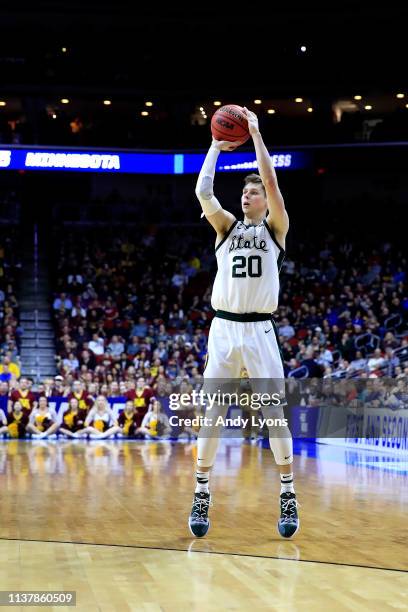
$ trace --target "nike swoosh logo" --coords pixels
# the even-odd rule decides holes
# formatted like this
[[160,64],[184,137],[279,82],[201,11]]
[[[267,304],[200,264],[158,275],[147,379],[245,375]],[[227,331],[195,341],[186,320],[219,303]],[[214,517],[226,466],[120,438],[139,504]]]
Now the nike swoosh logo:
[[290,455],[286,457],[283,458],[286,460],[290,458],[292,456]]
[[270,330],[265,330],[265,334],[270,333],[268,332],[272,331],[273,328],[268,329]]

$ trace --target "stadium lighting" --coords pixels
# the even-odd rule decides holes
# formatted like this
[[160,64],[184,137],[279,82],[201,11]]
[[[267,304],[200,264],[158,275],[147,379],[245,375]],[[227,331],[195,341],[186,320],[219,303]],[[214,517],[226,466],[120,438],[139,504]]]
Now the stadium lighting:
[[256,99],[255,98],[254,103],[258,105],[262,103],[262,100],[260,99]]
[[306,45],[305,47],[304,45],[300,47],[300,51],[304,53],[305,51],[306,53]]
[[153,102],[149,101],[146,101],[145,104],[145,106],[150,107],[154,106],[153,105]]
[[2,107],[6,106],[6,102],[2,100],[0,100],[0,107]]
[[108,106],[112,104],[111,100],[104,100],[103,103],[105,106]]
[[221,101],[216,100],[216,102],[215,100],[213,104],[215,105],[213,106],[221,106]]
[[149,114],[149,112],[147,111],[142,111],[141,114],[143,116],[148,116]]
[[296,99],[295,97],[295,102],[297,103],[301,103],[303,102],[303,98],[299,97],[297,97]]
[[205,114],[203,114],[203,118],[206,119],[207,119],[207,115]]
[[204,111],[204,107],[201,106],[199,109],[202,113]]
[[308,113],[312,113],[313,112],[313,108],[312,107],[308,107],[307,110]]
[[54,112],[52,115],[52,119],[56,119],[57,117],[57,116]]
[[67,104],[71,101],[70,100],[66,98],[63,98],[60,100],[62,104]]
[[274,111],[276,110],[271,108],[267,110],[267,113],[270,114],[275,114],[276,111]]
[[365,105],[364,108],[366,110],[372,110],[372,105]]
[[354,100],[361,100],[362,98],[362,96],[360,95],[354,95]]
[[405,95],[404,93],[397,93],[396,96],[397,98],[402,99],[406,96]]
[[62,47],[61,49],[62,53],[66,53],[67,52],[67,48],[66,47]]

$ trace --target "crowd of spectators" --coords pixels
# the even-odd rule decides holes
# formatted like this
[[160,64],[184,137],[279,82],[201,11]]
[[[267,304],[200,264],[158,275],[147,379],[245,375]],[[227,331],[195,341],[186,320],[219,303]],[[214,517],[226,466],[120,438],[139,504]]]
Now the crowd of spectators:
[[403,253],[388,243],[380,244],[375,250],[370,246],[364,247],[348,242],[340,244],[332,238],[311,255],[301,244],[299,260],[289,259],[284,263],[278,325],[284,360],[288,374],[314,377],[351,377],[408,376],[408,300],[406,271],[407,263]]
[[97,239],[94,232],[82,238],[73,235],[59,245],[61,250],[55,271],[55,282],[58,287],[53,304],[57,349],[58,372],[69,382],[79,377],[87,383],[109,384],[144,376],[150,384],[187,379],[200,381],[207,351],[207,334],[212,315],[209,299],[210,270],[213,265],[211,245],[205,244],[197,229],[180,242],[178,230],[165,229],[145,235],[134,236],[131,240],[119,238]]
[[172,433],[173,437],[190,439],[196,435],[192,429],[179,428],[175,431],[171,429],[167,415],[162,406],[161,395],[167,390],[155,385],[153,390],[142,377],[135,382],[130,381],[101,386],[97,383],[85,384],[77,380],[69,385],[59,374],[53,378],[48,378],[38,385],[34,385],[32,379],[22,376],[20,380],[0,383],[0,437],[17,438],[31,437],[35,439],[52,438],[58,437],[100,439],[116,437],[139,439],[168,439]]
[[21,338],[23,331],[20,321],[20,309],[17,297],[19,286],[21,267],[22,269],[20,242],[21,238],[16,230],[11,227],[0,230],[0,357],[4,358],[0,368],[0,382],[18,378],[20,374],[19,357]]
[[[163,228],[128,238],[90,235],[80,238],[73,235],[62,241],[55,271],[55,298],[53,303],[59,372],[69,381],[79,378],[89,383],[109,384],[144,376],[150,384],[185,380],[194,384],[201,378],[205,362],[209,327],[214,313],[210,305],[211,283],[215,273],[215,259],[213,255],[213,238],[201,227],[186,230]],[[276,317],[285,367],[286,375],[304,377],[395,377],[408,375],[408,301],[406,271],[407,263],[403,253],[387,243],[378,245],[376,249],[359,247],[349,241],[339,243],[332,237],[325,237],[319,246],[313,243],[313,251],[302,243],[290,249],[282,269],[280,305]]]
[[408,377],[401,375],[396,378],[382,377],[363,379],[365,378],[344,379],[340,381],[332,378],[320,379],[291,380],[288,385],[288,397],[291,403],[299,404],[300,406],[317,407],[333,406],[353,408],[376,408],[396,410],[408,409]]
[[[197,438],[199,419],[194,419],[202,413],[202,408],[192,402],[187,406],[179,405],[171,416],[176,416],[176,423],[169,419],[170,410],[175,409],[169,401],[169,394],[176,392],[191,395],[195,386],[186,380],[165,383],[160,381],[150,386],[142,376],[135,381],[131,379],[118,383],[114,381],[109,384],[87,383],[78,380],[68,383],[60,374],[35,385],[33,380],[23,376],[17,381],[0,383],[0,438],[26,438],[39,439],[60,437],[74,439],[93,439],[120,438],[146,440],[168,439],[188,441]],[[333,378],[287,379],[286,398],[289,406],[323,407],[347,407],[358,412],[358,408],[388,409],[393,411],[406,410],[408,406],[408,377],[402,373],[395,378],[384,377],[337,380]],[[260,427],[254,435],[253,422],[261,413],[251,413],[250,425],[243,430],[243,437],[247,439],[268,436],[268,430]],[[251,393],[247,385],[241,385],[241,393]]]

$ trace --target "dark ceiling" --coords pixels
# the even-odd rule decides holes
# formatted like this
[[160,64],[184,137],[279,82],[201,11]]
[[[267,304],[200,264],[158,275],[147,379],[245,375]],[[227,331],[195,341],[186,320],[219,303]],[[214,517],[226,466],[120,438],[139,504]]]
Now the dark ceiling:
[[[337,96],[357,90],[363,93],[405,89],[407,80],[405,67],[407,58],[405,29],[408,15],[407,8],[366,7],[349,2],[339,6],[290,8],[274,7],[267,12],[261,8],[230,3],[200,6],[161,8],[156,2],[142,8],[118,1],[107,7],[98,2],[72,0],[34,3],[20,2],[17,8],[3,4],[0,8],[0,74],[1,90],[16,93],[52,91],[63,85],[66,92],[115,93],[125,96],[129,93],[176,96],[244,96],[256,90],[257,95],[265,97],[292,96],[301,89],[304,95]],[[300,45],[308,47],[305,53],[300,52]]]

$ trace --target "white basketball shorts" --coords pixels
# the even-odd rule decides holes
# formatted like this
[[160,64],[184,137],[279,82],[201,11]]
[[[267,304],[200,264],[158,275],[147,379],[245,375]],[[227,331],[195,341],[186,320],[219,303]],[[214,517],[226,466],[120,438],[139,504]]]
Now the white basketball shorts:
[[243,367],[245,368],[250,379],[284,379],[283,364],[275,329],[271,320],[245,322],[229,320],[222,318],[214,317],[210,329],[208,341],[208,351],[207,362],[204,372],[204,379],[239,379]]

